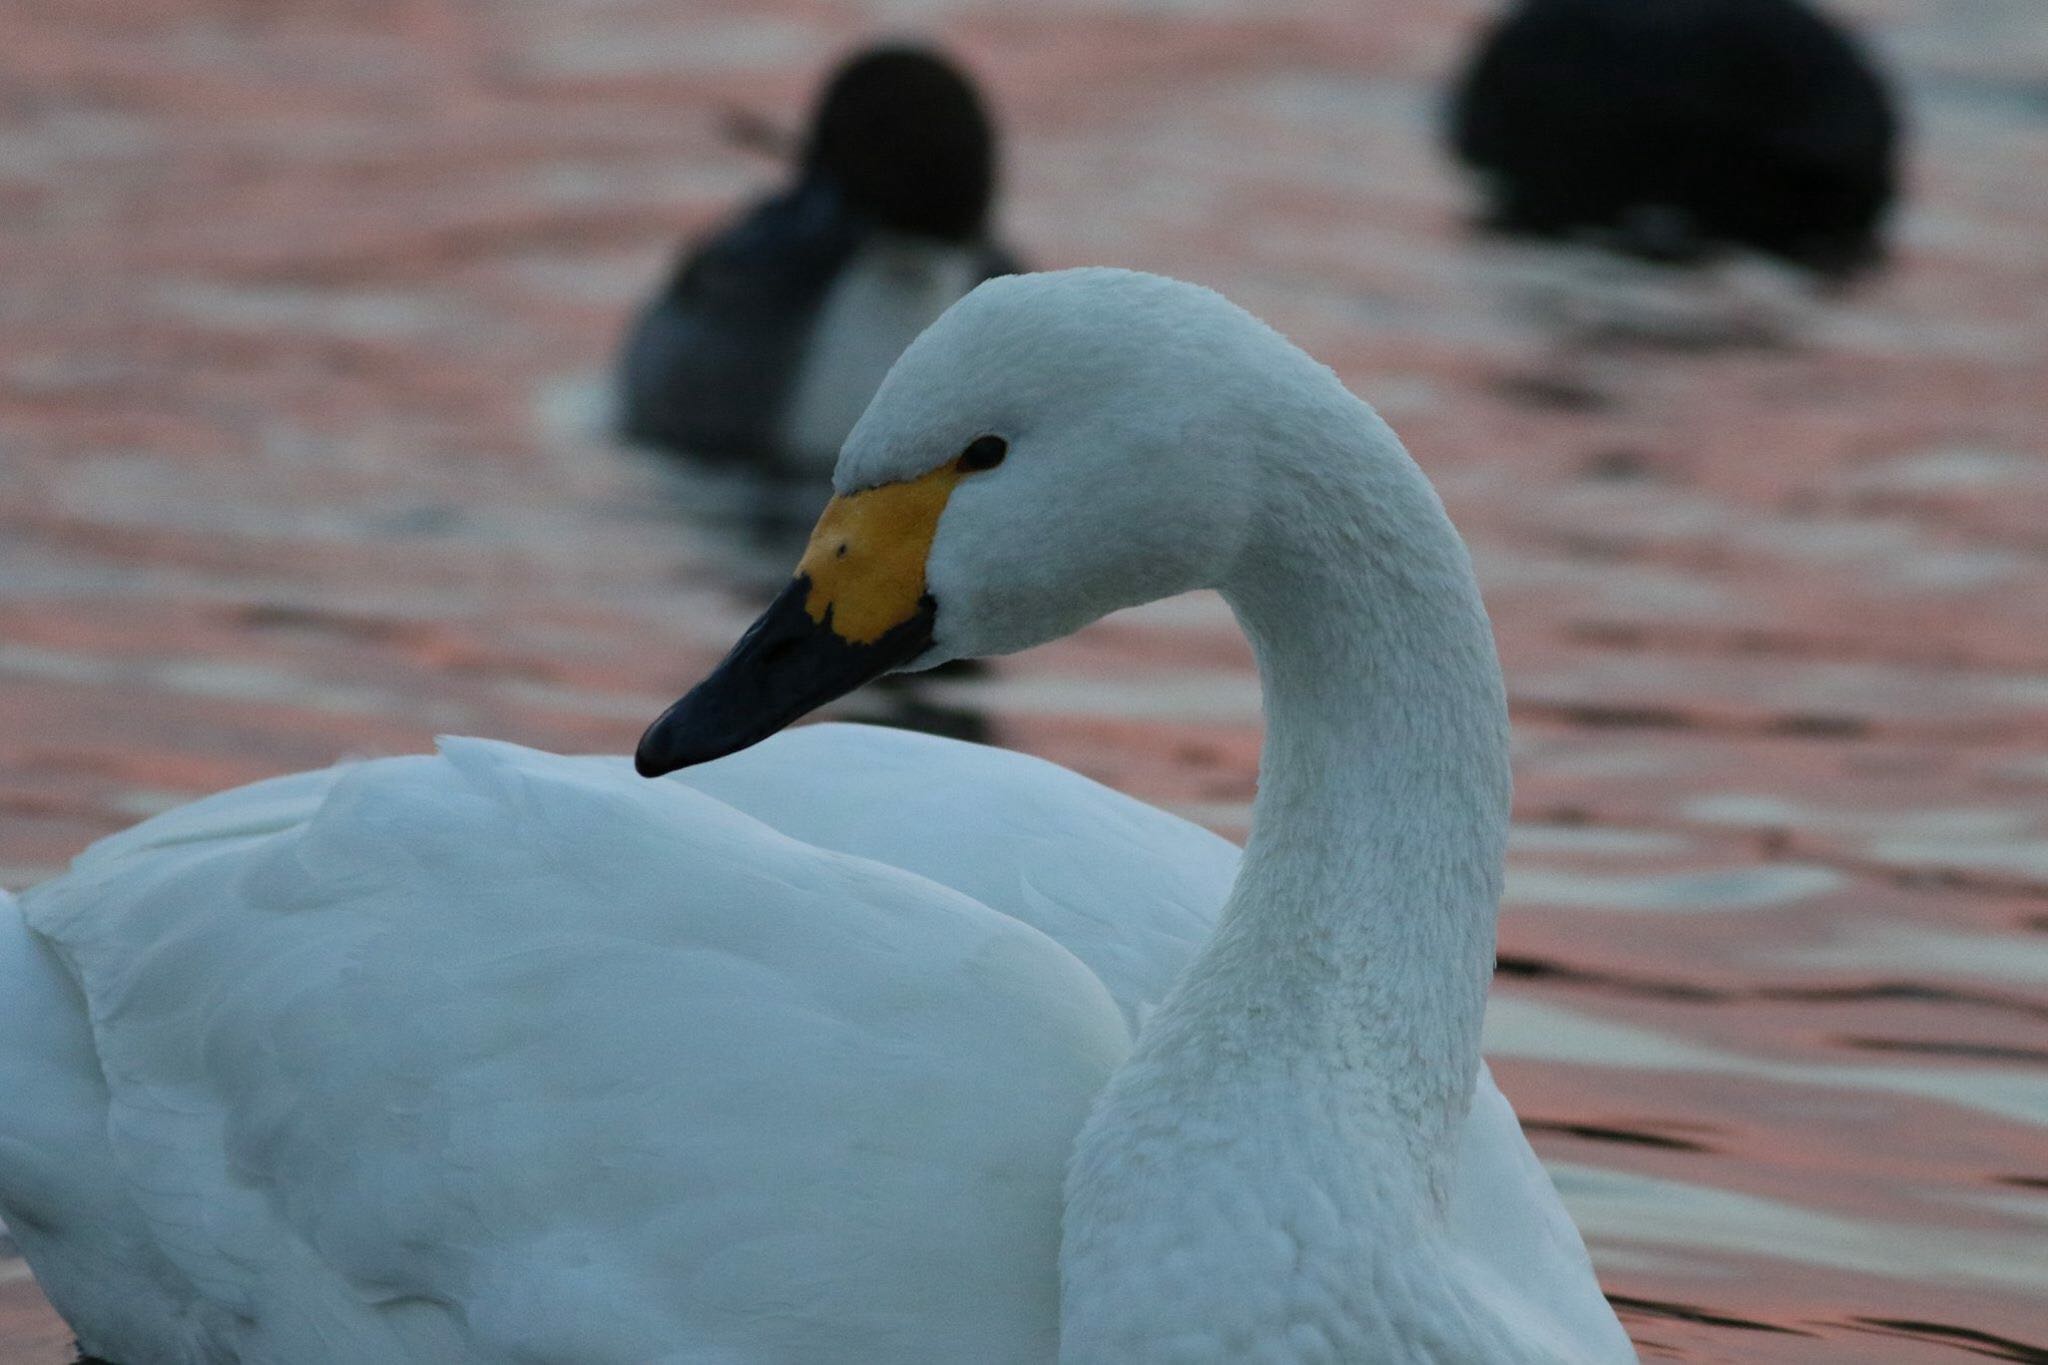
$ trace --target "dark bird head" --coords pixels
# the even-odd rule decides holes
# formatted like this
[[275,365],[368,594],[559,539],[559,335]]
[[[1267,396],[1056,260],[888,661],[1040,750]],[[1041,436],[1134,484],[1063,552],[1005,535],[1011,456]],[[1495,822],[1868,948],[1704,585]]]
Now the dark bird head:
[[977,90],[965,74],[934,52],[905,45],[870,48],[847,61],[827,84],[814,115],[802,157],[805,177],[826,178],[837,186],[849,208],[891,229],[961,241],[981,233],[994,191],[996,171],[995,133]]

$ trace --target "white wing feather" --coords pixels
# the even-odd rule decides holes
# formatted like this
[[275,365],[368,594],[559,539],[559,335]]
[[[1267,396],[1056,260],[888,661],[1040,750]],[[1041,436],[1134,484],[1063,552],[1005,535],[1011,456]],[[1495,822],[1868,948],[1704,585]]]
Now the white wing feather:
[[[621,759],[553,757],[483,740],[444,740],[441,752],[287,777],[200,800],[100,843],[23,903],[35,940],[0,906],[0,989],[42,1022],[0,1031],[0,1201],[50,1293],[93,1350],[132,1365],[166,1362],[672,1362],[1049,1361],[1056,1353],[1059,1186],[1072,1136],[1139,1019],[1205,939],[1236,869],[1237,850],[1208,832],[1058,767],[1011,753],[865,726],[808,726],[672,781],[641,782]],[[1582,1246],[1490,1076],[1481,1073],[1451,1209],[1454,1237],[1508,1294],[1547,1300],[1552,1314],[1597,1292]]]
[[[243,1361],[1037,1360],[1052,1354],[1060,1177],[1073,1131],[1128,1040],[1108,995],[1069,953],[1039,933],[916,875],[798,843],[678,783],[652,783],[503,745],[449,740],[440,756],[365,763],[315,783],[260,784],[101,846],[25,901],[26,915],[82,983],[110,1096],[105,1121],[116,1163],[157,1247],[220,1313],[210,1346]],[[124,1363],[173,1358],[148,1340],[110,1344]]]

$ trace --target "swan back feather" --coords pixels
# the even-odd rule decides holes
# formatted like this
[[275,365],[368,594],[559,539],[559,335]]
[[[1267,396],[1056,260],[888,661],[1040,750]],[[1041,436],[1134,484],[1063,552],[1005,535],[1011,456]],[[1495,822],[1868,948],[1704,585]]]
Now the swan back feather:
[[23,909],[83,991],[108,1092],[105,1131],[152,1241],[220,1315],[210,1339],[224,1358],[308,1362],[378,1359],[619,1361],[744,1359],[1043,1360],[1052,1355],[1059,1184],[1069,1137],[1128,1042],[1114,1003],[1074,957],[1042,934],[917,875],[796,842],[700,792],[487,741],[449,740],[438,756],[382,760],[221,797],[141,826],[26,897]]

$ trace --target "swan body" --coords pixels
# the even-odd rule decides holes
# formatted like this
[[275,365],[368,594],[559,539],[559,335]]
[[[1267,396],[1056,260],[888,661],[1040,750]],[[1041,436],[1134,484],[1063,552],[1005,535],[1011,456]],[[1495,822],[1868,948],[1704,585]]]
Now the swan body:
[[[0,911],[0,958],[11,1008],[0,1132],[0,1204],[47,1292],[94,1353],[116,1361],[360,1361],[380,1341],[390,1360],[647,1360],[648,1343],[698,1338],[708,1303],[665,1288],[636,1303],[608,1300],[672,1266],[671,1239],[709,1259],[775,1234],[790,1185],[843,1169],[863,1234],[778,1246],[753,1290],[779,1296],[806,1271],[838,1283],[849,1262],[891,1274],[808,1304],[777,1343],[749,1340],[736,1359],[1049,1361],[1055,1353],[1057,1217],[1060,1177],[1082,1115],[1147,1013],[1207,938],[1238,865],[1238,849],[1204,830],[1049,763],[1001,750],[877,727],[817,724],[659,784],[639,781],[622,758],[560,758],[485,740],[446,740],[439,756],[379,760],[262,782],[182,807],[92,847],[69,874]],[[955,934],[998,925],[1011,987],[1023,959],[1042,953],[1059,995],[1023,1037],[962,1036],[965,1015],[994,1019],[978,977],[895,1027],[932,1033],[900,1067],[875,1067],[871,1051],[757,1033],[828,965],[736,953],[721,935],[762,934],[761,947],[829,953],[830,987],[856,1006],[887,998],[808,917],[863,937],[876,898],[899,917],[870,954],[899,958],[897,988],[924,993],[945,961],[918,912]],[[1545,1271],[1582,1297],[1593,1288],[1582,1250],[1501,1093],[1482,1070],[1463,1137],[1452,1214],[1465,1255],[1509,1282]],[[947,1154],[899,1103],[912,1092],[982,1117],[965,1136],[956,1218],[987,1236],[996,1273],[963,1270],[958,1243],[932,1259]],[[499,1322],[466,1287],[491,1278],[540,1305],[568,1338],[554,1353],[514,1301]],[[914,1137],[898,1205],[844,1151]],[[206,1062],[204,1038],[277,1031],[276,1055],[247,1066]],[[283,1100],[261,1161],[231,1161],[220,1133]],[[1041,1150],[990,1188],[982,1137],[999,1130]],[[95,1026],[77,983],[101,978],[103,962],[133,1004]],[[645,1090],[648,1073],[689,1080],[636,1121],[602,1097]],[[736,1168],[721,1146],[758,1124],[793,1140]],[[690,1204],[710,1188],[754,1190],[743,1216]],[[972,1303],[971,1334],[944,1335],[931,1303]],[[719,867],[797,884],[739,896]],[[297,925],[252,961],[250,924]],[[617,1201],[669,1211],[634,1235]],[[148,960],[139,947],[189,935],[182,955]],[[743,1017],[719,1017],[736,977],[750,1000]],[[872,1025],[850,1012],[807,1021],[837,1032]],[[1036,1088],[1017,1072],[1019,1043],[1046,1071]],[[523,955],[547,964],[546,976],[502,976]],[[502,1040],[483,1058],[458,1042],[481,1032]],[[901,1335],[859,1329],[863,1315],[906,1324]],[[433,1266],[399,1241],[448,1247]],[[763,909],[784,916],[786,942],[758,923]],[[1045,1028],[1063,1016],[1073,1029],[1065,1050]],[[109,1058],[139,1050],[132,1083]],[[339,1074],[363,1078],[347,1091],[316,1083]],[[337,1347],[301,1338],[326,1326]],[[318,972],[301,954],[333,950]]]
[[1034,929],[914,874],[793,841],[678,782],[644,783],[623,763],[562,759],[478,741],[448,741],[438,757],[387,760],[230,792],[95,846],[68,876],[26,896],[23,913],[92,1003],[91,1039],[107,1089],[98,1120],[134,1225],[169,1264],[187,1343],[99,1334],[96,1229],[52,1216],[10,1219],[40,1273],[44,1241],[85,1243],[79,1279],[43,1278],[90,1351],[114,1360],[358,1361],[1049,1360],[1054,1349],[1059,1182],[1070,1137],[1125,1043],[1115,1004],[1073,957]]
[[934,52],[883,46],[857,55],[837,72],[820,102],[796,182],[685,252],[668,282],[634,319],[620,359],[624,434],[687,455],[751,464],[767,472],[822,478],[830,473],[841,444],[894,359],[923,328],[983,279],[1019,268],[986,229],[994,188],[994,132],[969,79]]
[[[257,784],[174,810],[90,848],[67,874],[0,908],[0,1212],[88,1353],[121,1363],[1002,1361],[1616,1362],[1634,1359],[1567,1216],[1477,1054],[1507,799],[1499,678],[1461,544],[1393,436],[1324,370],[1214,294],[1128,272],[1081,271],[985,285],[911,346],[854,432],[804,574],[716,673],[652,728],[633,767],[479,740]],[[1268,689],[1269,739],[1248,850],[1040,760],[927,736],[819,725],[742,747],[866,671],[1020,647],[1124,602],[1204,581],[1220,585],[1251,633]],[[1110,516],[1116,498],[1152,500],[1159,523]],[[1046,557],[1063,567],[1040,592],[1027,576]]]

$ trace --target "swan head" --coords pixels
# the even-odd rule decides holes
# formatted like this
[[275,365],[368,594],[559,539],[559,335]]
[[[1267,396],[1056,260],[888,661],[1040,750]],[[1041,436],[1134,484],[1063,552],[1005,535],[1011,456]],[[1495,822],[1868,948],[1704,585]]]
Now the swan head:
[[1195,588],[1221,585],[1252,539],[1269,470],[1260,456],[1287,434],[1289,386],[1317,399],[1348,396],[1333,375],[1258,320],[1208,289],[1138,272],[1088,269],[992,279],[959,301],[905,350],[845,442],[834,476],[835,492],[789,585],[716,670],[648,729],[635,756],[640,772],[654,776],[743,749],[882,672],[1020,650],[1064,635],[1111,611]]

